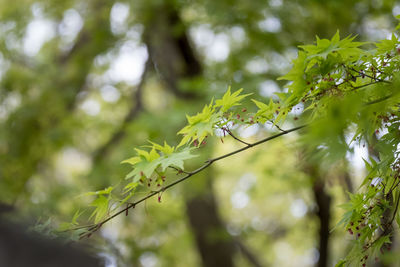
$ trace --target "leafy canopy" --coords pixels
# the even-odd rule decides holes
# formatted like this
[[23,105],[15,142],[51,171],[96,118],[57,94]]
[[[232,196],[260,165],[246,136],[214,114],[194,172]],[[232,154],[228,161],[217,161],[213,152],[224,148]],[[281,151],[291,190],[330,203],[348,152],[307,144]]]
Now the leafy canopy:
[[[300,46],[300,50],[291,70],[284,76],[278,79],[288,81],[285,93],[278,93],[279,100],[275,101],[271,99],[267,102],[257,99],[252,99],[257,109],[254,113],[247,113],[248,120],[233,112],[249,94],[242,94],[242,88],[232,93],[230,87],[220,99],[213,100],[196,115],[187,116],[187,125],[177,133],[183,137],[176,147],[167,144],[161,145],[151,142],[147,149],[135,149],[137,155],[122,162],[131,165],[133,169],[126,177],[127,182],[121,195],[114,195],[115,187],[110,187],[105,190],[92,193],[98,197],[91,203],[95,208],[92,214],[95,225],[100,226],[107,221],[112,201],[118,202],[117,208],[134,196],[137,189],[145,187],[162,186],[169,168],[188,175],[184,178],[172,183],[172,186],[196,173],[184,171],[184,161],[197,157],[192,153],[205,142],[218,129],[250,147],[255,144],[249,144],[235,137],[232,132],[234,124],[246,125],[269,122],[279,125],[285,122],[307,124],[307,131],[301,138],[311,152],[324,160],[332,161],[343,158],[346,152],[351,151],[351,143],[366,143],[377,153],[364,161],[368,172],[357,193],[349,193],[350,201],[341,206],[345,211],[342,219],[335,228],[342,227],[353,237],[354,245],[348,256],[340,261],[336,266],[356,266],[365,264],[369,255],[378,257],[390,248],[393,231],[392,222],[396,222],[400,227],[400,217],[397,212],[400,196],[400,165],[398,148],[400,139],[399,89],[400,85],[400,42],[394,33],[390,39],[372,43],[356,42],[354,35],[341,39],[338,31],[330,40],[317,38],[315,44]],[[150,191],[150,196],[160,193],[162,189],[158,191]],[[233,153],[222,156],[228,158]],[[209,166],[205,164],[200,170]]]

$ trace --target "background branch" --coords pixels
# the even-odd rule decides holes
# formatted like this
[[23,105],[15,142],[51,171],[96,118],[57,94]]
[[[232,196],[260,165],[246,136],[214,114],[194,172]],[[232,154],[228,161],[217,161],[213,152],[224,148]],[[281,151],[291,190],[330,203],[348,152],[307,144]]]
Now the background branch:
[[143,72],[141,80],[136,89],[136,92],[132,94],[132,100],[133,104],[131,108],[125,117],[122,123],[118,129],[114,133],[107,142],[97,149],[93,154],[94,162],[98,162],[102,160],[108,153],[110,149],[119,143],[125,135],[126,133],[125,131],[128,124],[134,120],[143,110],[142,97],[143,88],[146,80],[146,76],[147,76],[151,68],[151,61],[152,60],[148,59],[145,64],[145,68]]

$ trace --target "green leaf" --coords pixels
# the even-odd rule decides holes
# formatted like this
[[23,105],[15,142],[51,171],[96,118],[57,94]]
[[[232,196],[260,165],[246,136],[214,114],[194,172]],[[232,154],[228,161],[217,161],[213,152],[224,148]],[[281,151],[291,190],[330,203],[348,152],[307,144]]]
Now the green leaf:
[[82,195],[85,196],[100,195],[110,194],[114,188],[111,186],[110,186],[105,189],[93,192],[88,192]]
[[168,145],[166,141],[164,141],[164,146],[162,146],[156,143],[149,141],[153,146],[153,147],[161,152],[166,155],[172,154],[174,152],[175,148]]
[[[150,177],[159,165],[160,163],[160,155],[158,154],[156,149],[154,145],[153,146],[150,152],[148,152],[144,150],[139,149],[135,149],[138,155],[138,157],[134,157],[134,158],[131,162],[135,163],[133,164],[132,164],[134,169],[129,173],[126,175],[125,179],[128,179],[133,177],[133,182],[138,182],[143,176],[148,178],[149,177]],[[136,159],[139,158],[140,160]]]
[[71,223],[71,224],[76,225],[78,225],[77,218],[78,220],[79,216],[84,212],[82,211],[81,211],[78,209],[73,216]]
[[[397,26],[396,26],[395,30],[399,30],[400,28],[400,21],[399,22]],[[400,20],[400,19],[400,15],[396,15],[395,18],[398,20]]]
[[[350,221],[352,217],[353,213],[353,211],[352,210],[345,212],[345,213],[342,217],[340,221],[329,231],[332,232],[336,229],[341,226],[346,226]],[[342,207],[344,206],[343,204]]]
[[400,214],[398,213],[397,213],[395,218],[398,226],[400,229]]
[[375,253],[381,250],[382,246],[387,243],[391,243],[390,238],[390,236],[389,235],[385,235],[380,237],[373,243],[373,249]]
[[[270,106],[262,102],[258,101],[254,99],[252,99],[252,100],[260,110],[265,111],[269,110],[270,108]],[[272,102],[272,99],[271,100]]]
[[179,131],[178,134],[184,135],[181,141],[177,147],[179,148],[189,142],[190,143],[194,142],[194,140],[198,140],[199,144],[204,140],[206,136],[214,134],[214,128],[217,123],[221,120],[222,112],[220,111],[216,112],[214,107],[213,107],[211,102],[210,105],[206,105],[203,109],[203,111],[194,116],[187,116],[187,121],[188,119],[189,124]]
[[122,163],[127,163],[133,165],[134,165],[142,160],[140,159],[142,158],[135,156],[137,157],[132,157],[121,162]]
[[339,261],[335,266],[336,267],[344,267],[347,261],[343,259]]
[[91,206],[95,207],[95,209],[93,213],[91,214],[90,218],[95,217],[94,222],[94,223],[98,223],[99,222],[104,218],[107,213],[109,204],[109,199],[102,195],[98,195],[100,196],[94,200],[91,204]]
[[172,154],[163,157],[161,161],[161,168],[163,171],[170,166],[174,166],[179,168],[183,170],[184,168],[184,161],[191,158],[197,157],[197,155],[194,155],[190,154],[191,148],[186,148],[180,152],[176,152]]
[[380,53],[384,54],[393,52],[396,49],[399,42],[397,38],[393,32],[391,39],[392,40],[380,40],[380,41],[376,43],[377,48],[377,52]]
[[149,152],[147,151],[136,148],[135,149],[136,153],[137,151],[138,156],[143,158],[144,159],[148,161],[150,161],[150,157],[151,157]]
[[227,91],[221,99],[216,100],[215,105],[217,107],[221,107],[221,111],[224,112],[225,112],[229,109],[234,106],[240,105],[241,104],[240,101],[251,94],[240,95],[240,94],[243,90],[244,89],[240,89],[231,94],[230,87],[229,87]]
[[134,165],[134,169],[129,173],[126,175],[125,179],[133,178],[133,182],[138,182],[141,178],[143,176],[147,177],[147,178],[151,176],[160,163],[158,160],[154,160],[156,161],[142,161]]
[[57,231],[63,232],[64,231],[71,229],[71,227],[75,226],[70,223],[66,222],[61,222],[63,223],[60,223],[57,229]]
[[[122,199],[117,206],[117,208],[122,206],[124,204],[132,197],[135,195],[135,191],[130,191],[132,192],[128,192],[130,193]],[[133,187],[136,188],[136,187],[137,186]]]
[[124,188],[124,194],[135,189],[139,184],[136,182],[131,182],[127,184]]
[[266,104],[262,102],[252,99],[252,100],[256,105],[259,109],[254,116],[254,119],[257,120],[261,121],[263,123],[267,120],[273,119],[275,114],[278,109],[279,105],[278,103],[274,103],[272,99],[271,98],[269,104]]
[[348,60],[352,57],[359,56],[363,51],[357,47],[366,44],[359,42],[353,42],[356,36],[349,36],[341,40],[340,39],[339,31],[338,30],[331,40],[325,39],[319,39],[317,35],[317,40],[316,45],[310,45],[300,46],[303,50],[307,52],[308,56],[307,59],[311,62],[310,60],[314,58],[319,58],[325,60],[327,59],[328,55],[331,55],[336,52],[342,56],[342,60]]

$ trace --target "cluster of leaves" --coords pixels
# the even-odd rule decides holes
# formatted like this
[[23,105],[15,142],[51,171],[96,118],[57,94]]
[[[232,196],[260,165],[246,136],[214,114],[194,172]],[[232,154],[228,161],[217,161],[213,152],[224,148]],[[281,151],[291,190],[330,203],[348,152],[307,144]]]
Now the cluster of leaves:
[[202,112],[194,116],[187,116],[188,125],[177,133],[184,135],[178,147],[188,143],[193,143],[197,146],[202,143],[209,135],[213,135],[215,129],[227,129],[226,126],[230,123],[239,121],[244,122],[244,119],[241,119],[240,116],[234,117],[234,112],[227,112],[235,106],[240,105],[240,101],[250,94],[240,95],[242,88],[231,94],[230,88],[229,88],[222,98],[216,100],[214,105],[212,100],[210,104],[205,106]]
[[[350,201],[342,206],[346,211],[340,224],[345,226],[350,235],[354,236],[354,244],[351,251],[346,258],[339,262],[337,266],[365,266],[368,258],[378,259],[382,253],[390,249],[390,244],[393,233],[392,222],[396,219],[399,224],[397,212],[399,200],[399,161],[398,146],[400,141],[399,122],[399,98],[400,42],[394,33],[390,40],[383,40],[373,44],[354,42],[354,37],[340,38],[338,33],[330,40],[317,38],[317,44],[302,46],[297,58],[293,63],[293,69],[282,78],[291,82],[287,86],[288,92],[280,95],[280,103],[262,104],[262,111],[257,114],[264,119],[283,120],[295,106],[301,105],[303,110],[301,119],[309,123],[309,130],[306,139],[308,145],[325,157],[342,158],[347,151],[351,151],[350,143],[367,143],[373,155],[366,163],[368,174],[365,178],[358,193],[350,194]],[[350,142],[345,142],[350,133],[353,137]],[[362,49],[363,46],[376,46],[372,49]]]
[[[398,152],[400,117],[399,111],[400,95],[397,90],[400,84],[400,42],[394,33],[390,39],[372,43],[355,42],[352,36],[341,39],[338,31],[331,40],[318,38],[315,44],[301,46],[297,57],[293,62],[293,67],[289,73],[279,79],[289,81],[286,88],[288,92],[278,93],[279,101],[270,100],[268,104],[258,100],[253,100],[258,109],[254,114],[250,114],[246,120],[232,110],[248,95],[241,94],[242,89],[231,94],[230,87],[223,97],[205,106],[201,112],[193,116],[187,116],[188,124],[177,133],[183,136],[180,143],[175,147],[168,145],[165,141],[164,146],[151,142],[147,150],[135,149],[137,155],[122,162],[132,165],[133,169],[126,177],[128,182],[122,191],[122,197],[113,196],[114,187],[89,194],[98,196],[91,205],[95,207],[92,216],[97,227],[91,229],[97,229],[114,215],[107,217],[111,206],[115,209],[126,203],[133,196],[140,185],[150,187],[160,187],[157,192],[161,192],[169,168],[185,174],[189,177],[197,172],[188,172],[184,170],[184,162],[196,156],[191,152],[202,144],[219,129],[248,146],[253,146],[235,137],[231,130],[233,124],[247,124],[271,122],[277,125],[293,118],[309,125],[303,139],[314,154],[321,155],[328,159],[342,158],[346,152],[351,151],[351,143],[367,143],[371,151],[375,151],[375,155],[366,162],[368,172],[358,192],[350,195],[350,201],[342,206],[346,211],[339,225],[343,225],[354,238],[354,246],[348,256],[337,264],[339,266],[352,265],[365,265],[370,254],[379,258],[379,253],[389,249],[393,232],[392,223],[395,219],[400,226],[400,218],[397,213],[400,196],[400,165]],[[301,115],[288,116],[295,109],[301,109]],[[117,205],[110,204],[110,200],[116,200]],[[348,141],[349,133],[353,137]]]
[[[240,105],[242,100],[250,94],[239,94],[243,91],[241,89],[231,93],[230,87],[221,99],[212,100],[210,104],[205,106],[201,112],[193,116],[187,116],[188,124],[177,133],[183,136],[177,147],[171,146],[166,142],[162,145],[149,141],[150,145],[144,146],[144,149],[135,148],[136,156],[127,159],[121,162],[129,164],[133,167],[131,172],[126,175],[127,182],[121,191],[118,186],[112,186],[100,191],[86,193],[85,196],[96,196],[91,205],[94,209],[90,217],[93,218],[92,230],[96,230],[100,228],[103,223],[108,220],[110,214],[128,202],[135,194],[138,188],[143,188],[147,186],[151,191],[155,187],[160,193],[163,189],[163,184],[166,180],[168,169],[172,169],[178,172],[178,174],[188,174],[189,172],[184,171],[184,162],[197,156],[192,154],[193,150],[206,143],[206,137],[214,135],[215,129],[219,129],[226,133],[232,133],[229,129],[229,125],[245,121],[233,113],[233,108]],[[76,226],[74,222],[70,227],[73,228]]]

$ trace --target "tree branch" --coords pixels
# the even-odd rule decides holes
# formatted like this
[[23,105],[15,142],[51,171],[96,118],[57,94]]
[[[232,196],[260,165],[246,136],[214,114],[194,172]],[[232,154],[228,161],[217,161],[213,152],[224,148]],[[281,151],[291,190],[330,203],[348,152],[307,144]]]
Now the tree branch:
[[396,216],[398,210],[400,198],[400,194],[398,197],[397,195],[396,203],[392,218],[391,217],[390,224],[392,224]]
[[248,146],[249,144],[250,146],[250,144],[242,140],[237,137],[227,128],[223,127],[222,130],[227,132],[230,136],[239,142],[244,144]]
[[279,125],[275,124],[272,120],[268,120],[268,122],[269,122],[273,125],[271,126],[275,126],[279,131],[284,132],[286,131],[282,129]]
[[262,144],[279,137],[287,134],[301,129],[308,125],[302,125],[268,137],[253,143],[249,143],[249,144],[242,148],[223,155],[218,157],[207,160],[202,166],[195,170],[190,172],[185,176],[158,190],[153,191],[144,197],[130,204],[126,207],[100,222],[96,224],[89,226],[88,232],[81,234],[81,238],[88,237],[94,232],[101,228],[101,226],[119,215],[124,213],[128,210],[135,207],[135,206],[156,195],[161,194],[168,189],[188,179],[194,175],[202,171],[208,167],[215,162],[234,155],[253,147]]
[[353,68],[348,68],[351,70],[358,73],[359,75],[367,77],[377,82],[381,82],[388,83],[390,84],[391,82],[385,80],[379,79],[381,78],[374,77],[370,75],[369,75],[362,71],[358,71]]

